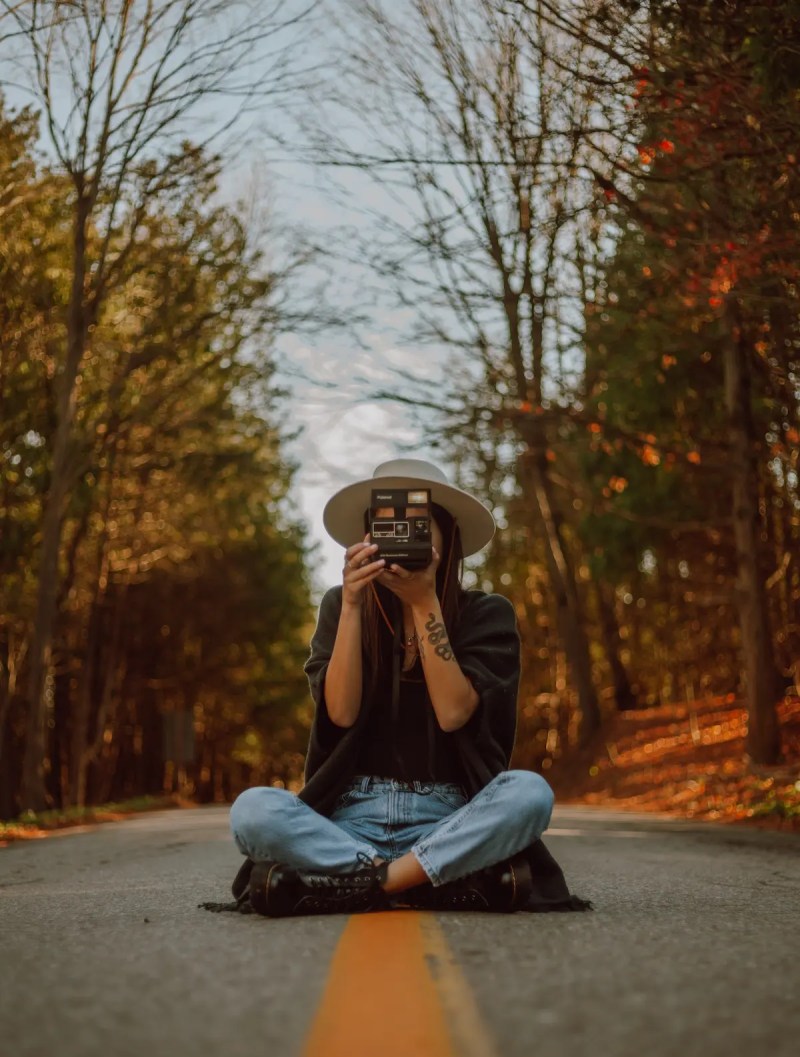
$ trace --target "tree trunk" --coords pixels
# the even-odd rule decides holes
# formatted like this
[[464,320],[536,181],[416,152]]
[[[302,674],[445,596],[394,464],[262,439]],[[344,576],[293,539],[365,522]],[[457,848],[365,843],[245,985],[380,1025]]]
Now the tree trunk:
[[54,650],[53,663],[53,683],[52,710],[47,728],[46,747],[49,769],[46,775],[46,790],[50,807],[59,810],[69,804],[68,776],[69,744],[69,724],[72,707],[71,688],[72,676],[70,663],[71,653],[66,651],[60,653]]
[[92,702],[96,694],[97,672],[100,649],[99,641],[105,608],[101,589],[96,586],[88,621],[84,657],[73,714],[70,747],[70,776],[69,801],[71,806],[84,807],[86,803],[86,780],[88,763],[86,759],[89,723],[92,711]]
[[7,728],[10,719],[12,703],[17,693],[18,676],[28,650],[28,640],[23,638],[19,645],[12,640],[12,632],[8,630],[0,636],[0,772],[7,770],[5,759],[6,755],[6,739],[9,732]]
[[36,610],[32,640],[28,692],[28,715],[21,787],[21,810],[44,810],[47,799],[44,776],[46,759],[45,727],[47,710],[46,683],[50,665],[58,586],[58,571],[65,500],[71,485],[74,469],[71,463],[71,445],[76,396],[76,381],[86,342],[87,324],[85,309],[86,237],[90,207],[87,198],[80,197],[77,202],[73,242],[73,273],[67,321],[67,353],[64,369],[57,381],[57,424],[53,446],[50,485],[45,499]]
[[531,436],[528,457],[520,459],[521,481],[528,498],[533,500],[541,518],[545,531],[546,557],[550,581],[555,597],[561,636],[573,680],[577,691],[580,719],[578,744],[582,747],[587,745],[601,725],[601,715],[592,677],[589,643],[573,569],[560,529],[560,520],[556,515],[546,463],[546,451],[540,438]]
[[769,617],[767,595],[760,562],[757,454],[757,438],[753,420],[751,403],[749,350],[743,336],[734,294],[728,297],[726,312],[728,326],[723,357],[731,464],[733,520],[738,572],[736,596],[740,622],[748,712],[747,751],[754,762],[765,764],[778,762],[781,752],[780,733],[776,705],[778,694],[777,675]]
[[46,680],[50,667],[57,584],[58,562],[62,520],[61,513],[64,494],[56,485],[55,477],[63,472],[63,459],[55,457],[53,479],[46,502],[42,540],[36,614],[34,624],[28,690],[28,716],[20,795],[21,810],[41,811],[47,806],[44,775],[46,750],[45,731],[47,709]]
[[638,703],[620,655],[621,642],[618,624],[612,601],[609,597],[605,584],[596,579],[594,584],[605,651],[612,675],[615,701],[617,710],[621,712],[638,708]]
[[[83,797],[81,804],[86,804],[89,769],[91,765],[96,765],[102,754],[107,730],[114,735],[119,704],[122,699],[122,686],[125,680],[127,663],[123,653],[122,634],[127,584],[117,586],[113,593],[113,606],[105,648],[99,651],[102,655],[102,675],[97,679],[96,696],[96,708],[89,718],[90,737],[79,760],[78,783],[79,796]],[[120,730],[116,729],[117,737]]]

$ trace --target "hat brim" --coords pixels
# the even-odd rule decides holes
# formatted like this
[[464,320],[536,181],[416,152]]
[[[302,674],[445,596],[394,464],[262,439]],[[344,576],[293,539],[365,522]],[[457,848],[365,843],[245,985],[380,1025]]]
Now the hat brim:
[[491,512],[476,498],[456,487],[433,480],[403,476],[387,476],[360,481],[344,487],[329,499],[323,511],[323,525],[333,539],[346,548],[364,539],[363,513],[371,505],[371,493],[374,488],[430,488],[432,501],[446,509],[457,521],[460,529],[463,553],[465,557],[479,551],[490,542],[494,535],[496,526]]

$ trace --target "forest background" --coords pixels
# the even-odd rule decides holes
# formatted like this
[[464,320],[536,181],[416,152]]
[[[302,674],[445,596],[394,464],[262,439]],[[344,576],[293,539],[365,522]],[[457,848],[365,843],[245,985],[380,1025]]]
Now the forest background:
[[[798,818],[800,744],[800,351],[798,275],[800,256],[800,3],[788,2],[420,0],[283,4],[77,0],[71,3],[0,2],[0,819],[164,793],[224,802],[252,783],[296,784],[301,774],[311,708],[302,668],[314,624],[320,554],[296,497],[315,427],[309,407],[371,408],[354,458],[351,434],[336,481],[316,458],[315,496],[365,475],[389,452],[435,452],[456,482],[490,498],[499,528],[490,550],[468,565],[464,583],[502,592],[514,602],[524,646],[515,764],[544,772],[562,794],[643,804],[701,815]],[[287,225],[260,176],[242,197],[229,191],[256,142],[275,184],[285,162],[301,162],[315,183],[299,190],[304,223]]]

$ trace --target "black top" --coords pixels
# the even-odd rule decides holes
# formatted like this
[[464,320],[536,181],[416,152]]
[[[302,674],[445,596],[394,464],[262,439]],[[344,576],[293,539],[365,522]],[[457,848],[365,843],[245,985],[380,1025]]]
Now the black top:
[[400,675],[399,720],[395,726],[392,721],[389,694],[382,694],[372,707],[355,765],[355,773],[411,780],[463,783],[463,775],[453,734],[442,731],[437,722],[430,722],[434,711],[419,658],[409,671]]
[[[405,730],[416,749],[405,764],[422,768],[423,780],[460,781],[471,798],[497,774],[508,768],[516,731],[516,704],[520,667],[520,644],[514,608],[506,597],[475,590],[466,592],[456,627],[447,631],[458,665],[479,693],[480,703],[466,724],[450,734],[444,734],[435,721],[431,704],[424,709],[418,696],[409,715],[417,717]],[[391,700],[391,672],[383,673],[376,695],[369,692],[370,679],[364,678],[361,707],[356,721],[351,728],[341,728],[330,720],[324,698],[324,679],[335,641],[341,607],[342,586],[330,588],[321,601],[317,625],[311,640],[311,654],[304,666],[315,708],[305,767],[305,784],[298,797],[323,814],[330,815],[337,798],[355,773],[385,774],[389,760],[371,753],[384,753],[386,745],[386,710]],[[419,711],[424,712],[429,730],[434,730],[435,778],[429,778],[427,733],[422,743],[418,720]],[[399,715],[404,718],[403,708],[421,688],[402,682]],[[414,678],[422,674],[420,664],[408,674]],[[458,760],[458,771],[453,770],[454,757]],[[375,736],[377,742],[365,747]]]

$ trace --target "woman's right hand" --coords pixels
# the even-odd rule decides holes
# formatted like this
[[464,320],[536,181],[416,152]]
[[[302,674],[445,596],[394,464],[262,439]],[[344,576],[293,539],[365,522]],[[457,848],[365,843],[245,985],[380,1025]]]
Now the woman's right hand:
[[385,568],[385,559],[372,560],[379,545],[369,543],[369,532],[362,541],[346,549],[343,573],[343,585],[342,600],[343,604],[360,605],[363,591]]

